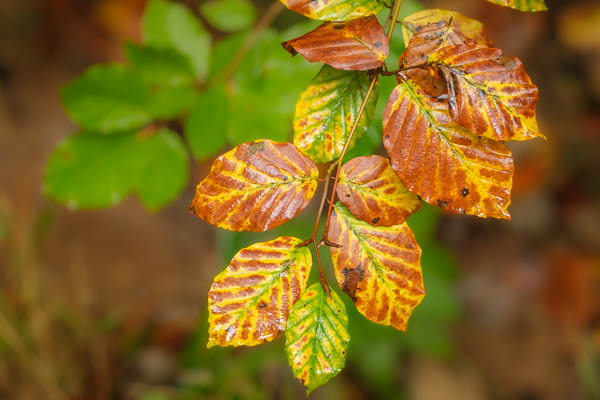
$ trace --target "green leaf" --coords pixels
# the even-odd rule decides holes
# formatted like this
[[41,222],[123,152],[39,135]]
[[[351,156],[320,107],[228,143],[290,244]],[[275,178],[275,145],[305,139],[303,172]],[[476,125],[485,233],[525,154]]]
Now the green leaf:
[[192,85],[195,79],[195,73],[190,61],[188,58],[171,49],[165,48],[156,48],[148,46],[131,43],[126,43],[125,48],[128,59],[134,69],[139,72],[143,79],[150,84],[162,87],[167,86],[171,86]]
[[143,17],[143,34],[144,42],[155,47],[168,48],[173,48],[190,59],[196,73],[201,79],[205,78],[208,72],[211,40],[210,36],[196,16],[187,8],[180,4],[167,2],[163,0],[150,0]]
[[316,66],[299,57],[292,58],[281,50],[282,37],[271,29],[267,29],[262,34],[253,48],[244,58],[227,86],[231,107],[230,119],[228,129],[228,139],[234,144],[265,138],[278,141],[289,141],[294,105],[301,91],[316,72]]
[[190,110],[194,107],[201,95],[194,87],[181,86],[179,87],[169,87],[159,90],[154,94],[150,108],[155,118],[163,120],[173,119]]
[[234,32],[251,27],[256,19],[256,11],[252,3],[247,0],[213,0],[203,3],[200,7],[200,12],[208,21],[211,25],[220,30],[226,32]]
[[345,305],[335,292],[331,290],[331,298],[327,294],[319,282],[309,286],[291,309],[286,328],[286,351],[289,363],[295,376],[306,386],[308,393],[325,383],[338,374],[344,366],[350,337],[348,333],[348,320]]
[[185,124],[184,133],[192,153],[199,162],[208,159],[226,145],[226,134],[227,122],[229,114],[229,107],[224,86],[218,85],[204,92],[187,120]]
[[186,186],[189,176],[188,154],[182,141],[177,134],[167,129],[161,129],[151,137],[141,142],[141,158],[146,159],[138,179],[137,191],[142,203],[150,210],[156,210],[174,200]]
[[[304,153],[316,162],[328,162],[338,158],[348,138],[362,103],[370,85],[370,80],[365,72],[353,71],[341,71],[325,65],[301,95],[297,103],[293,122],[294,136],[294,144]],[[372,92],[349,147],[351,149],[367,130],[373,118],[378,96],[377,86]]]
[[149,102],[151,95],[150,89],[139,75],[121,65],[101,65],[91,67],[82,75],[64,87],[61,92],[61,99],[70,117],[84,129],[104,133],[120,132],[138,128],[150,122],[153,116],[149,110]]
[[47,165],[44,181],[44,191],[47,196],[74,209],[79,208],[98,208],[114,206],[133,191],[137,190],[143,203],[150,209],[157,209],[177,196],[185,186],[188,174],[187,155],[179,137],[168,129],[163,129],[150,136],[132,133],[124,133],[107,136],[91,133],[81,133],[66,137],[53,152]]
[[249,33],[248,31],[241,32],[229,35],[215,43],[212,50],[209,78],[213,78],[219,74],[232,60],[236,55],[238,50],[241,46]]
[[487,0],[491,3],[512,8],[521,11],[535,12],[536,11],[546,11],[547,9],[544,0]]

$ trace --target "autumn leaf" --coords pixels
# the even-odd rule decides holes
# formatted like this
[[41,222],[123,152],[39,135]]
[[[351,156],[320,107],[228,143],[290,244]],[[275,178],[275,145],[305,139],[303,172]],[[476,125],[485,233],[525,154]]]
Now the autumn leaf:
[[334,208],[328,234],[329,239],[341,247],[330,247],[336,278],[342,290],[350,296],[359,312],[373,322],[392,326],[404,332],[411,313],[424,297],[424,290],[420,262],[421,250],[417,244],[412,232],[406,223],[389,227],[373,226],[354,217],[347,208],[338,202]]
[[480,45],[470,41],[461,45],[441,48],[429,56],[428,63],[440,69],[448,85],[449,107],[451,117],[474,134],[496,140],[526,140],[543,136],[539,131],[536,119],[535,105],[538,99],[538,90],[525,71],[520,59],[505,59],[501,50]]
[[401,180],[411,192],[419,195],[424,201],[455,213],[497,218],[510,219],[508,209],[514,167],[510,150],[503,143],[475,136],[452,120],[448,112],[448,103],[431,97],[411,81],[407,80],[400,83],[393,91],[386,106],[383,119],[383,142],[392,162],[392,167]]
[[[325,65],[301,95],[297,104],[293,122],[294,136],[294,143],[299,150],[316,162],[325,163],[339,158],[369,87],[370,81],[366,73],[355,71],[341,71]],[[362,116],[359,122],[352,140],[348,148],[352,148],[368,129],[374,114],[378,96],[377,85],[370,96]]]
[[543,11],[547,10],[544,0],[486,0],[494,4],[495,4],[512,8],[521,11],[527,11],[531,12],[538,11]]
[[313,283],[302,295],[299,301],[295,303],[290,312],[285,333],[286,339],[285,349],[294,375],[306,386],[308,393],[327,382],[341,371],[345,364],[346,354],[350,338],[348,331],[348,319],[344,303],[334,291],[330,290],[331,297],[328,296],[320,283]]
[[482,44],[491,46],[493,43],[489,37],[486,29],[482,23],[476,20],[467,17],[457,12],[439,9],[426,9],[410,15],[404,18],[401,22],[404,42],[407,46],[412,37],[424,29],[428,30],[451,29],[459,32],[464,36]]
[[264,231],[273,228],[294,217],[308,204],[314,195],[317,185],[318,169],[310,159],[302,154],[291,143],[280,143],[269,140],[259,140],[254,142],[244,143],[217,158],[211,168],[209,175],[197,186],[196,193],[190,208],[197,216],[209,223],[219,227],[235,231]]
[[375,16],[369,16],[346,22],[326,22],[307,34],[282,43],[283,47],[293,55],[300,52],[308,61],[326,63],[337,69],[344,70],[368,70],[381,66],[387,57],[389,49],[389,43],[383,27],[379,24]]
[[342,166],[337,187],[337,195],[340,200],[350,211],[356,217],[372,225],[390,226],[400,224],[421,207],[421,203],[417,196],[409,192],[392,169],[387,158],[375,155],[354,158]]
[[326,21],[346,21],[373,14],[377,14],[383,7],[383,2],[376,0],[280,0],[284,5],[291,10],[295,11],[309,18]]
[[241,250],[235,255],[226,269],[215,277],[209,292],[209,338],[207,347],[218,346],[251,346],[274,340],[284,332],[290,308],[299,298],[306,287],[312,263],[311,251],[305,247],[295,248],[302,240],[292,237],[280,237],[272,241],[257,243]]

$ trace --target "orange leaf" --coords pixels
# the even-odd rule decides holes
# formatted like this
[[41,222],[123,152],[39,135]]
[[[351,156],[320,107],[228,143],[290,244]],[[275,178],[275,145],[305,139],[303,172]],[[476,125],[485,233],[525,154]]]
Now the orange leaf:
[[394,172],[391,167],[388,159],[377,155],[356,157],[344,164],[340,172],[337,194],[340,200],[352,213],[356,217],[372,225],[390,226],[400,224],[421,207],[421,203],[417,196],[408,191]]
[[235,231],[264,231],[275,227],[292,218],[308,205],[314,195],[317,185],[318,169],[310,159],[301,153],[291,143],[280,143],[269,140],[261,140],[249,143],[244,143],[217,158],[211,168],[209,175],[197,187],[196,194],[190,207],[197,216],[209,223],[219,227]]
[[510,192],[514,167],[511,152],[503,143],[475,136],[452,120],[449,115],[447,102],[438,100],[428,95],[412,81],[408,80],[400,83],[393,91],[386,106],[383,119],[383,143],[392,161],[392,167],[409,190],[421,196],[424,201],[455,213],[498,218],[511,219],[507,209],[510,202]]
[[326,22],[307,34],[282,43],[283,47],[293,55],[299,53],[311,62],[320,62],[328,64],[337,69],[344,70],[368,70],[381,66],[387,57],[389,50],[389,43],[383,28],[378,22],[375,15],[369,16],[346,22]]
[[342,247],[330,247],[336,278],[342,290],[350,296],[359,312],[371,321],[405,331],[408,320],[412,312],[425,295],[420,264],[421,250],[417,244],[412,232],[406,223],[389,227],[373,226],[356,218],[340,203],[335,205],[328,233],[328,238]]
[[440,68],[448,86],[449,105],[451,117],[474,134],[496,140],[526,140],[543,136],[539,131],[536,119],[535,105],[538,99],[538,90],[525,71],[520,59],[505,59],[501,50],[480,45],[469,40],[465,44],[440,48],[429,56],[428,61],[435,68]]

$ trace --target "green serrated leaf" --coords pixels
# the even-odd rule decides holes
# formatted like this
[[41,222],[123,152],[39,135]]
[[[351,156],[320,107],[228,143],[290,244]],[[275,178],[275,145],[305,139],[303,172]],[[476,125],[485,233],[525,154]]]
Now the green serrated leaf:
[[156,210],[171,202],[182,192],[186,185],[189,177],[189,169],[188,154],[182,141],[177,134],[167,129],[162,129],[142,142],[140,150],[146,162],[138,178],[137,191],[142,203],[150,210]]
[[185,124],[184,133],[192,153],[197,161],[203,161],[211,157],[218,151],[226,145],[226,130],[229,113],[229,107],[224,86],[218,85],[202,93],[201,97],[189,116]]
[[137,190],[144,204],[151,209],[158,208],[174,198],[184,188],[188,173],[187,155],[179,138],[171,131],[163,129],[151,136],[132,133],[117,134],[108,136],[85,132],[66,137],[53,152],[46,168],[44,183],[44,191],[47,196],[74,209],[81,208],[101,208],[116,205],[132,192]]
[[161,87],[172,86],[192,85],[195,79],[195,73],[190,61],[188,58],[171,49],[165,48],[156,48],[144,45],[140,45],[133,43],[126,43],[125,48],[128,59],[134,69],[139,72],[143,79],[150,84]]
[[[354,124],[359,110],[369,88],[370,80],[365,72],[353,71],[341,71],[325,65],[301,95],[297,103],[293,122],[294,136],[294,144],[304,153],[316,162],[329,162],[339,157]],[[378,90],[376,86],[368,101],[349,148],[353,147],[357,140],[361,138],[367,130],[373,118],[378,96]]]
[[191,61],[197,76],[204,80],[208,72],[211,40],[210,34],[205,29],[200,21],[189,9],[182,5],[161,0],[151,0],[146,8],[143,19],[143,37],[145,43],[156,47],[171,48],[188,57]]
[[150,89],[138,74],[121,65],[98,65],[90,68],[82,75],[64,87],[61,92],[61,99],[70,117],[84,129],[104,133],[121,132],[138,128],[150,122],[153,116],[149,109],[149,105],[151,94]]
[[331,290],[331,299],[327,294],[319,282],[309,286],[291,309],[286,329],[286,351],[289,363],[295,376],[306,386],[308,393],[327,382],[341,371],[345,363],[347,350],[350,338],[347,327],[348,321],[345,305],[335,292]]
[[520,11],[531,12],[540,11],[544,11],[548,10],[545,4],[544,0],[487,0],[494,4],[512,8]]
[[150,107],[152,113],[156,119],[165,120],[173,119],[190,110],[194,107],[201,95],[194,87],[188,86],[182,86],[178,87],[169,87],[159,90],[154,95]]
[[252,3],[247,0],[212,0],[201,4],[200,9],[201,13],[211,25],[220,30],[226,32],[234,32],[251,27],[256,19],[256,11]]

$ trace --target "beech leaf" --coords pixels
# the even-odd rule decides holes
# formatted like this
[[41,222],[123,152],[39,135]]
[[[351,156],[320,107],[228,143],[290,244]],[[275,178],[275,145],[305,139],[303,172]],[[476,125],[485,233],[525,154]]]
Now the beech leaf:
[[477,137],[451,119],[449,114],[447,101],[439,100],[428,95],[412,81],[408,80],[400,83],[393,91],[386,106],[383,119],[383,144],[391,159],[392,167],[401,180],[411,192],[419,195],[424,201],[450,212],[487,217],[510,219],[508,211],[514,166],[511,153],[504,143]]
[[468,40],[465,44],[441,48],[429,56],[428,63],[441,70],[448,87],[450,114],[456,121],[474,134],[496,140],[526,140],[543,136],[539,131],[536,119],[535,105],[538,99],[538,90],[525,71],[520,60],[504,58],[502,50],[483,46]]
[[539,11],[543,11],[547,10],[544,0],[486,0],[494,4],[495,4],[512,8],[521,11],[527,11],[532,12]]
[[286,339],[285,349],[294,375],[306,386],[308,393],[327,382],[341,371],[345,364],[347,350],[350,338],[348,331],[348,318],[345,306],[341,299],[334,291],[330,290],[331,297],[328,296],[320,283],[313,283],[302,295],[299,301],[295,303],[290,312],[285,333]]
[[196,193],[190,208],[198,217],[215,226],[235,231],[263,231],[271,229],[294,217],[308,204],[314,195],[317,185],[318,169],[310,159],[301,153],[291,143],[280,143],[269,140],[259,140],[254,142],[244,143],[217,158],[211,168],[209,175],[197,186]]
[[424,290],[420,262],[421,251],[411,230],[406,223],[388,227],[374,226],[355,218],[343,204],[337,203],[334,208],[328,234],[329,240],[341,246],[330,248],[336,278],[342,290],[350,296],[359,312],[371,321],[405,331],[411,313],[424,297]]
[[346,70],[368,70],[381,66],[387,57],[389,50],[389,42],[383,28],[379,23],[374,15],[346,22],[326,22],[307,34],[282,43],[283,47],[293,55],[300,52],[308,61],[326,63],[337,69]]
[[457,12],[439,9],[426,9],[407,16],[401,21],[403,37],[404,42],[407,46],[413,36],[424,29],[431,28],[437,29],[450,26],[458,31],[464,36],[482,44],[489,45],[493,44],[489,37],[486,29],[482,23],[476,20],[467,17]]
[[373,14],[377,14],[383,7],[383,2],[376,0],[280,0],[284,5],[291,10],[295,11],[309,18],[314,19],[328,21],[346,21]]
[[390,226],[400,224],[421,207],[421,203],[417,196],[409,192],[392,169],[387,158],[375,155],[354,158],[342,166],[337,187],[337,195],[340,200],[350,211],[356,217],[372,225]]
[[305,247],[295,248],[302,240],[292,237],[280,237],[272,241],[257,243],[241,250],[234,256],[227,268],[215,277],[209,292],[209,339],[206,347],[219,346],[252,346],[274,340],[284,332],[291,306],[299,299],[306,286],[312,263],[311,251]]
[[[369,87],[370,81],[366,73],[355,71],[341,71],[325,65],[302,93],[297,103],[293,122],[294,134],[294,143],[300,150],[314,161],[322,163],[331,161],[339,158]],[[352,140],[348,148],[352,148],[367,130],[374,116],[378,95],[376,86],[369,99]]]

